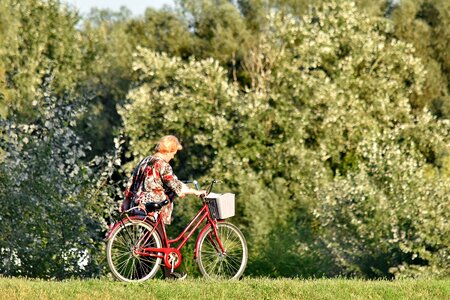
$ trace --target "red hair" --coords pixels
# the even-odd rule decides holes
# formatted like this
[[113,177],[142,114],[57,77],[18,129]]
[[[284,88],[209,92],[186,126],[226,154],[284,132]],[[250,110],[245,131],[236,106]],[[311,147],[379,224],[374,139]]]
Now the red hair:
[[162,153],[166,153],[175,152],[182,149],[182,146],[177,137],[176,137],[172,135],[168,135],[161,138],[158,143],[157,150],[158,152]]

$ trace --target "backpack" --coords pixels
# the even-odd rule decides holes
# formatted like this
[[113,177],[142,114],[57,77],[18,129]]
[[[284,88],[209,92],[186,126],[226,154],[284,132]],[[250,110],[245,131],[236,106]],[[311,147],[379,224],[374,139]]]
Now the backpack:
[[[149,161],[149,157],[147,157],[142,160],[134,170],[132,174],[132,183],[130,187],[129,192],[130,194],[126,193],[125,197],[121,207],[122,211],[122,212],[130,209],[135,206],[135,201],[136,195],[145,177],[145,171],[147,167]],[[143,166],[143,168],[140,167]]]

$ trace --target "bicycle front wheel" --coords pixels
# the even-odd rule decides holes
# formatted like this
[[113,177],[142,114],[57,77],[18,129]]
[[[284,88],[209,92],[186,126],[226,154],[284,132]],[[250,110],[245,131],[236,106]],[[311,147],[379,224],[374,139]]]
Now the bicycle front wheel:
[[213,229],[212,226],[202,234],[199,239],[199,245],[197,261],[201,272],[205,277],[216,279],[237,279],[241,277],[247,264],[248,255],[247,244],[244,236],[240,230],[234,225],[230,223],[220,222],[217,225],[217,229],[218,237],[224,247],[225,253],[222,253]]
[[154,230],[152,225],[139,220],[130,220],[125,222],[122,226],[118,227],[112,234],[107,244],[106,251],[108,264],[112,273],[118,280],[126,282],[141,282],[153,278],[157,272],[161,262],[161,258],[157,258],[149,256],[142,256],[135,252],[136,250],[143,247],[150,247],[161,248],[161,240],[158,233]]

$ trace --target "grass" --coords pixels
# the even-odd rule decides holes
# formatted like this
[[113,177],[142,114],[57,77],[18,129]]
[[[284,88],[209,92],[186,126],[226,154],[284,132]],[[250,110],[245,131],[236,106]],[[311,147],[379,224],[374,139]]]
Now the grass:
[[151,280],[140,284],[127,284],[107,279],[52,281],[36,280],[17,278],[0,278],[0,299],[157,299],[181,299],[185,300],[198,299],[328,299],[450,299],[450,279],[442,280],[421,280],[373,281],[338,279],[317,279],[313,280],[287,279],[248,278],[238,281],[211,281],[200,279],[193,279],[182,281]]

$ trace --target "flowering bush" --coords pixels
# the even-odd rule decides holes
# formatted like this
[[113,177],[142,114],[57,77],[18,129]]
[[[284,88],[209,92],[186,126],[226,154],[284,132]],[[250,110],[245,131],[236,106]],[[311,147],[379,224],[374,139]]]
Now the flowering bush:
[[54,97],[48,85],[44,89],[44,96],[35,107],[38,118],[31,124],[18,123],[14,119],[2,120],[1,136],[0,183],[2,209],[0,211],[1,228],[0,255],[3,262],[0,273],[5,275],[50,278],[64,278],[76,276],[92,276],[101,273],[102,233],[106,226],[105,217],[110,209],[106,206],[108,202],[102,182],[107,179],[113,165],[101,167],[106,158],[98,158],[89,165],[82,160],[89,147],[81,143],[73,128],[81,108],[71,99]]
[[449,122],[435,120],[427,111],[413,112],[409,101],[421,92],[424,80],[423,65],[414,55],[414,47],[392,38],[392,28],[388,21],[359,14],[353,2],[328,3],[300,18],[278,12],[269,16],[269,24],[245,65],[252,85],[240,89],[226,80],[225,72],[212,60],[183,62],[179,59],[141,49],[136,57],[135,68],[140,77],[137,88],[129,94],[130,102],[121,109],[126,134],[130,137],[133,151],[129,155],[140,156],[147,155],[159,135],[171,133],[181,137],[190,156],[182,156],[184,172],[203,167],[201,174],[222,178],[229,189],[239,193],[238,209],[242,214],[236,219],[247,234],[251,254],[250,271],[256,274],[289,275],[351,275],[374,277],[433,275],[442,276],[448,273],[449,228],[446,224],[450,211],[448,198],[449,162]]
[[197,61],[193,59],[186,63],[179,58],[172,58],[163,53],[159,54],[140,47],[135,55],[136,60],[133,66],[141,81],[136,88],[131,91],[128,96],[132,100],[118,110],[124,121],[124,132],[130,139],[130,151],[127,156],[135,158],[129,165],[128,170],[134,167],[140,159],[151,152],[157,140],[164,134],[177,133],[182,139],[184,150],[181,155],[187,152],[196,153],[189,161],[189,165],[179,174],[183,176],[202,174],[202,170],[208,169],[217,150],[226,146],[226,140],[222,138],[222,133],[232,131],[231,124],[227,119],[237,110],[237,87],[227,82],[225,69],[212,59]]

